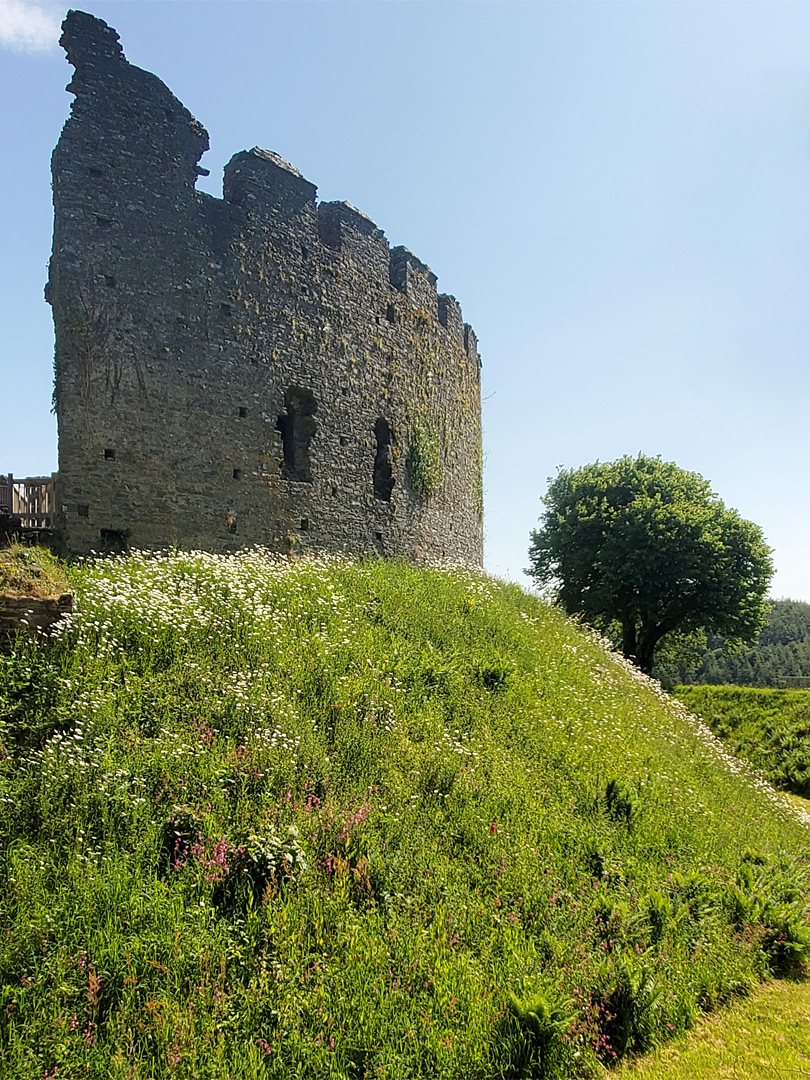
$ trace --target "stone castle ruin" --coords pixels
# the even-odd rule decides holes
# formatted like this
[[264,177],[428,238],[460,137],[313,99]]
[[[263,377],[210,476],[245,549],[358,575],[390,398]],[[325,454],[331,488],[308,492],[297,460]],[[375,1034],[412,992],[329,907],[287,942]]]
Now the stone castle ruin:
[[126,62],[115,30],[88,14],[71,10],[63,25],[62,43],[76,72],[68,89],[76,97],[53,157],[55,228],[47,294],[56,328],[55,401],[59,429],[58,522],[71,549],[81,552],[125,545],[148,548],[175,546],[227,551],[258,542],[278,551],[333,550],[407,557],[447,557],[482,563],[480,364],[475,337],[453,296],[437,294],[435,275],[405,248],[390,246],[374,222],[347,202],[316,203],[316,187],[277,154],[259,149],[237,153],[225,168],[222,200],[195,189],[208,133],[157,77]]

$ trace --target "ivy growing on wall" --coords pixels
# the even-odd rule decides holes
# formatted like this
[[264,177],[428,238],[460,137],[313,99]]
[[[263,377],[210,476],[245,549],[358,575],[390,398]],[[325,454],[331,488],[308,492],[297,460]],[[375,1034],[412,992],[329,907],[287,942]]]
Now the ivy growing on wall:
[[479,519],[483,519],[484,505],[483,468],[483,454],[480,441],[476,448],[475,460],[474,487],[475,508]]
[[420,413],[411,418],[409,448],[406,460],[409,484],[413,490],[423,497],[427,497],[437,491],[442,481],[443,470],[439,439],[432,421],[426,414]]

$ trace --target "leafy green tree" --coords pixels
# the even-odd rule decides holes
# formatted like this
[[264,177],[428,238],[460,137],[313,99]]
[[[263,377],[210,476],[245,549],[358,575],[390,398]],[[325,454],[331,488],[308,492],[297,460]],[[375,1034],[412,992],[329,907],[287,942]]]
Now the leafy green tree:
[[660,459],[641,455],[557,472],[545,497],[541,528],[531,533],[529,574],[541,587],[550,587],[562,607],[604,629],[614,622],[620,625],[622,652],[648,674],[652,668],[657,645],[669,634],[704,630],[737,640],[751,639],[765,623],[768,611],[765,595],[774,570],[761,529],[724,505],[703,477]]
[[768,623],[750,645],[734,650],[722,636],[711,635],[701,644],[696,641],[692,655],[686,650],[671,650],[667,647],[657,650],[654,675],[669,687],[678,684],[734,684],[761,687],[778,687],[787,679],[810,679],[810,603],[787,599],[771,600]]

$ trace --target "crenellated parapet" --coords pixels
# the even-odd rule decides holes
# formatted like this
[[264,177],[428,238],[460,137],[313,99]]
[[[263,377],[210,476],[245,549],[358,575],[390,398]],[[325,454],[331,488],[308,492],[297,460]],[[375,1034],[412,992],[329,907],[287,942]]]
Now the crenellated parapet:
[[114,30],[88,14],[69,12],[61,41],[76,72],[69,87],[76,99],[53,157],[55,228],[47,296],[53,307],[56,330],[55,384],[60,446],[59,497],[66,541],[79,552],[127,543],[140,547],[197,546],[221,552],[257,542],[282,551],[324,549],[395,556],[482,559],[480,369],[476,340],[454,297],[438,293],[436,275],[405,247],[392,247],[374,221],[348,202],[317,203],[317,188],[279,154],[257,148],[235,154],[226,167],[221,200],[195,190],[208,135],[158,78],[127,63]]

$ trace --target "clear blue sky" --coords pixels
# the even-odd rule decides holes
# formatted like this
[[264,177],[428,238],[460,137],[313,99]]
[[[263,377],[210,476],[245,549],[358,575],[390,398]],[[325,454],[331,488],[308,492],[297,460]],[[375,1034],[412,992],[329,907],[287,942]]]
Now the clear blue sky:
[[[456,294],[478,334],[483,361],[487,565],[493,572],[522,581],[528,543],[548,477],[557,469],[644,451],[703,473],[726,502],[762,526],[776,556],[773,595],[810,598],[810,3],[606,2],[241,2],[237,0],[100,0],[87,8],[118,29],[128,60],[157,74],[200,120],[212,136],[205,189],[218,194],[222,167],[233,152],[256,145],[276,150],[302,170],[325,199],[347,199],[372,216],[393,244],[405,244],[437,272],[441,290]],[[64,9],[47,1],[0,0],[0,244],[0,470],[33,475],[56,468],[55,422],[50,413],[53,338],[50,311],[42,299],[51,234],[49,156],[73,100],[63,91],[71,72],[55,40]]]

